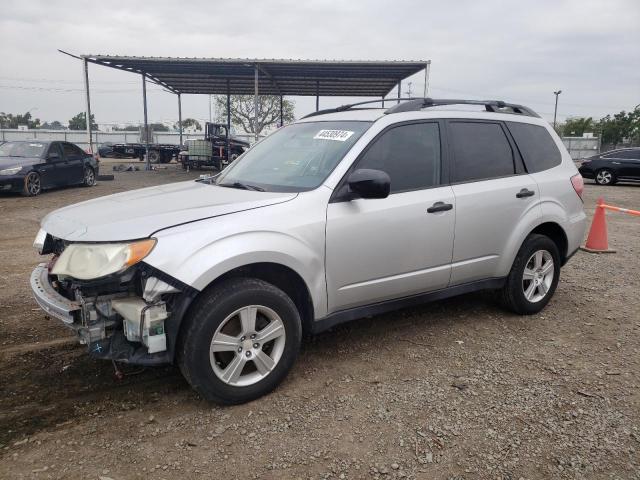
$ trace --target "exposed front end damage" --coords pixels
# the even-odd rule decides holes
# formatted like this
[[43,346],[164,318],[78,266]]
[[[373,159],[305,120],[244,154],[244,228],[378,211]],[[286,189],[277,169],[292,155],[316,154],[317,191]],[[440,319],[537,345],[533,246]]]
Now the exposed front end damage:
[[55,254],[51,262],[38,265],[31,274],[31,286],[36,302],[47,314],[60,320],[75,332],[81,344],[85,344],[93,357],[144,365],[157,365],[173,362],[178,328],[186,309],[197,292],[192,288],[142,262],[132,266],[123,271],[102,278],[91,280],[80,280],[50,273],[64,245],[58,242],[58,248],[51,248],[50,252]]

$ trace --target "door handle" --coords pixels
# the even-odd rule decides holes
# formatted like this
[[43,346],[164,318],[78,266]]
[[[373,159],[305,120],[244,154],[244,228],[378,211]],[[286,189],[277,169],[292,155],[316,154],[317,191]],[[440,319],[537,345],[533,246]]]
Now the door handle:
[[535,192],[526,188],[522,188],[516,195],[517,198],[524,198],[529,197],[535,195]]
[[454,205],[441,202],[435,202],[432,206],[427,209],[428,214],[429,213],[433,213],[447,211],[452,209]]

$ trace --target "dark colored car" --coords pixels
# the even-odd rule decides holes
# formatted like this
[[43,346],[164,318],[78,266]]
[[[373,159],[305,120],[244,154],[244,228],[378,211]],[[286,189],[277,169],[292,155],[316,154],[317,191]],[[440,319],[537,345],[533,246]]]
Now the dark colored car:
[[585,159],[579,167],[579,171],[584,178],[594,179],[597,184],[602,185],[613,185],[619,181],[640,181],[640,148],[626,148],[607,152]]
[[28,196],[38,195],[42,190],[62,186],[75,185],[94,186],[98,173],[98,161],[91,155],[72,143],[59,141],[34,141],[9,141],[0,145],[0,192],[18,192]]

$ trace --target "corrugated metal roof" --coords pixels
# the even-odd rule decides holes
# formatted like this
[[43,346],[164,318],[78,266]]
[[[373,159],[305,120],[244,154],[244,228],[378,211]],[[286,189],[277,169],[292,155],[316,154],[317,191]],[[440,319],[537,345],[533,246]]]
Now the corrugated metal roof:
[[83,55],[89,62],[122,70],[145,74],[154,82],[176,93],[193,94],[254,94],[254,70],[257,65],[259,72],[259,91],[260,95],[343,96],[381,97],[387,94],[402,80],[424,69],[430,61],[377,61],[355,60],[310,60],[210,58],[134,57],[99,55]]

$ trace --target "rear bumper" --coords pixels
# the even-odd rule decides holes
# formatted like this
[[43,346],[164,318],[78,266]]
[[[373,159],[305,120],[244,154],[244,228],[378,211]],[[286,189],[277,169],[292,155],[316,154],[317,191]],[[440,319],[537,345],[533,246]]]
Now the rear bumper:
[[585,178],[590,179],[594,179],[595,175],[594,171],[590,168],[582,166],[578,168],[579,173]]

